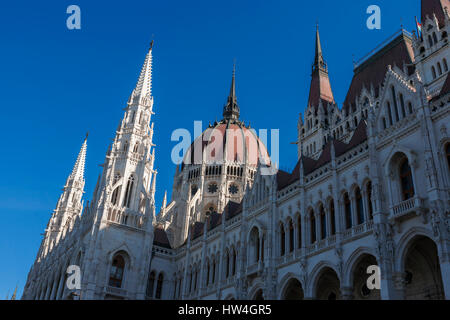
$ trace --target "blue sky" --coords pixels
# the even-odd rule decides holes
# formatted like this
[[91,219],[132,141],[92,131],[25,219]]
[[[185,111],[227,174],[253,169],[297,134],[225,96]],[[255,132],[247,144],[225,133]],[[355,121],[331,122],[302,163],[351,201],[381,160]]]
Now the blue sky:
[[[335,97],[339,105],[343,102],[352,77],[352,54],[358,60],[404,25],[407,30],[414,30],[414,15],[420,16],[420,1],[359,0],[355,1],[286,1],[282,0],[174,1],[89,1],[76,0],[72,1],[3,1],[0,5],[0,37],[2,44],[0,55],[0,94],[2,138],[0,193],[0,251],[2,255],[0,266],[0,300],[18,284],[20,295],[40,244],[43,232],[67,177],[71,170],[85,134],[89,130],[85,199],[90,199],[109,143],[122,116],[126,102],[135,84],[151,38],[155,40],[153,78],[154,110],[157,179],[157,204],[160,205],[165,189],[171,191],[175,165],[171,163],[170,154],[175,143],[170,141],[172,130],[183,127],[193,132],[193,121],[202,120],[205,126],[216,119],[220,121],[230,82],[233,60],[237,61],[237,93],[243,119],[255,128],[280,129],[280,168],[291,171],[297,160],[296,146],[289,143],[296,140],[296,125],[299,112],[303,112],[307,101],[314,50],[315,24],[319,22],[323,48]],[[381,7],[382,30],[368,30],[366,26],[366,8],[373,3]],[[82,30],[66,29],[66,8],[72,4],[80,5]]]

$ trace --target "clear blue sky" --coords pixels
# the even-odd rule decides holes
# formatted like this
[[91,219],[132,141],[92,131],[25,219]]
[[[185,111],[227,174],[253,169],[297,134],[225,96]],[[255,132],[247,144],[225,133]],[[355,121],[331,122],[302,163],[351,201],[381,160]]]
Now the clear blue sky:
[[[315,23],[319,21],[323,48],[336,100],[340,105],[344,99],[352,77],[352,56],[361,57],[400,28],[401,23],[409,30],[414,29],[414,15],[420,16],[420,0],[297,1],[245,1],[241,0],[215,1],[208,0],[196,1],[85,1],[2,1],[0,5],[0,94],[2,139],[0,189],[0,300],[18,284],[20,296],[28,271],[34,260],[46,225],[74,162],[85,134],[89,130],[85,199],[90,199],[108,145],[113,137],[127,100],[135,84],[152,35],[155,39],[153,92],[155,97],[154,115],[158,178],[157,183],[157,204],[161,203],[165,188],[171,191],[175,165],[171,163],[170,153],[174,143],[169,140],[175,128],[186,128],[193,132],[193,120],[203,120],[205,124],[220,118],[229,88],[233,59],[237,60],[237,93],[241,111],[241,118],[256,128],[280,129],[281,168],[291,170],[296,162],[296,146],[289,143],[296,140],[296,128],[298,113],[303,111],[307,101],[311,67],[313,59]],[[72,4],[80,5],[82,15],[82,30],[72,32],[66,28],[66,7]],[[366,27],[366,8],[372,4],[380,5],[382,13],[382,30],[369,31]]]

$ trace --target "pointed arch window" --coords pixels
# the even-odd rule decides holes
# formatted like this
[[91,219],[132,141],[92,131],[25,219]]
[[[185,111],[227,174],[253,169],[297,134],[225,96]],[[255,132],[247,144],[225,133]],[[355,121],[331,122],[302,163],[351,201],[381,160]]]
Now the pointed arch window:
[[116,205],[118,204],[120,192],[121,190],[121,186],[117,186],[119,187],[116,187],[111,196],[111,204]]
[[440,62],[437,63],[438,70],[438,74],[439,76],[442,75],[442,68]]
[[161,299],[162,294],[163,286],[164,277],[162,273],[160,273],[158,277],[156,290],[155,297],[157,299]]
[[392,113],[391,106],[390,102],[387,102],[387,109],[388,113],[389,125],[392,125],[393,123]]
[[447,60],[444,58],[443,60],[444,72],[447,72],[448,71],[448,67]]
[[351,202],[348,193],[345,193],[344,196],[344,207],[345,215],[346,229],[350,229],[352,226],[352,217],[351,206]]
[[128,208],[130,207],[132,193],[133,191],[134,181],[134,177],[135,176],[131,175],[128,180],[125,192],[125,195],[123,205],[124,206]]
[[435,45],[438,41],[438,40],[437,36],[435,32],[433,32],[433,38]]
[[407,158],[405,158],[400,164],[399,170],[400,172],[400,179],[402,195],[404,201],[412,198],[415,194],[411,168],[410,166]]
[[403,118],[407,116],[406,115],[405,103],[403,94],[400,94],[399,98],[400,97],[401,110],[402,114],[402,116]]
[[138,153],[139,148],[139,144],[137,141],[136,143],[133,150],[134,153]]
[[335,216],[335,210],[334,201],[335,200],[331,199],[330,204],[330,215],[331,235],[335,235],[336,231]]
[[294,226],[292,220],[289,220],[289,252],[293,252],[294,248]]
[[298,239],[297,244],[298,242],[298,248],[300,249],[302,246],[302,230],[301,225],[302,227],[301,219],[301,215],[299,214],[297,218]]
[[372,184],[370,180],[367,184],[366,190],[367,196],[368,207],[369,219],[372,220],[373,218],[373,212],[372,195]]
[[236,272],[236,251],[233,247],[232,258],[232,267],[231,272],[232,276],[234,276]]
[[109,282],[109,286],[113,287],[120,288],[122,287],[122,283],[125,266],[125,261],[122,255],[116,255],[113,259],[110,272]]
[[320,224],[321,230],[321,238],[322,240],[326,238],[327,236],[326,214],[325,213],[324,207],[321,204],[320,211],[320,220],[321,226]]
[[225,278],[228,279],[230,272],[230,256],[228,250],[226,253],[225,262],[226,260],[225,271],[226,271]]
[[433,79],[436,79],[437,75],[436,74],[436,70],[434,66],[433,65],[431,71],[432,69],[432,73]]
[[149,276],[148,282],[147,285],[146,295],[150,298],[154,297],[153,296],[154,289],[155,277],[156,279],[155,273],[156,272],[152,271]]
[[358,218],[357,224],[363,224],[365,221],[363,206],[363,200],[360,188],[358,187],[355,191],[356,207],[357,213],[357,220]]
[[392,86],[391,89],[393,102],[394,108],[395,121],[398,122],[399,120],[398,106],[397,102],[396,91],[394,86]]
[[280,227],[279,225],[280,231],[280,255],[283,256],[285,255],[285,231],[283,223],[280,223]]
[[447,162],[449,170],[450,170],[450,144],[449,142],[446,146],[446,152]]
[[312,244],[316,242],[316,223],[314,211],[311,211],[310,214],[310,226],[311,238],[310,236],[311,244]]

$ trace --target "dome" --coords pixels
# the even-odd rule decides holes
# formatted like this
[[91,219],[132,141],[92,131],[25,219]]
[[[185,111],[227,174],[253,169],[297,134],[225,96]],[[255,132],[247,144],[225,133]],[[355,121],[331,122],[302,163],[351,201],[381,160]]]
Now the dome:
[[255,167],[260,163],[264,165],[270,165],[270,159],[265,145],[257,136],[255,130],[251,129],[238,120],[225,120],[224,120],[209,127],[192,143],[184,158],[181,169],[183,170],[186,165],[217,164],[229,163],[244,164]]

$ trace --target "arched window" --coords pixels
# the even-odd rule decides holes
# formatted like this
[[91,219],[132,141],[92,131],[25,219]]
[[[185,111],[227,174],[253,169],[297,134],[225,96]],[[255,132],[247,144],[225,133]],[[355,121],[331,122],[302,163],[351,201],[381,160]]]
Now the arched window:
[[372,184],[370,180],[367,184],[366,191],[367,195],[368,209],[369,215],[369,219],[372,220],[373,218],[373,213],[372,196]]
[[446,153],[447,161],[449,169],[450,171],[450,144],[449,142],[446,146]]
[[437,36],[435,32],[433,32],[433,38],[435,45],[438,41],[438,40]]
[[413,112],[413,107],[411,102],[409,102],[408,105],[408,109],[410,114],[414,113]]
[[299,250],[302,246],[302,230],[301,215],[299,214],[297,218],[298,237],[298,241],[297,241]]
[[387,108],[389,121],[389,125],[392,125],[393,123],[392,113],[391,106],[390,102],[387,102]]
[[285,252],[285,232],[283,223],[280,223],[280,255],[283,256],[284,256]]
[[398,106],[397,101],[396,92],[394,86],[392,86],[391,89],[392,96],[394,108],[395,121],[398,122],[399,120]]
[[436,77],[437,77],[435,68],[433,65],[431,71],[432,69],[432,76],[434,80]]
[[137,141],[136,143],[133,150],[134,153],[138,153],[139,145],[139,144]]
[[325,211],[323,206],[321,204],[320,211],[320,215],[321,239],[325,239],[327,236],[327,235],[326,216]]
[[443,61],[444,71],[447,72],[448,70],[448,66],[447,61],[444,57]]
[[208,260],[207,265],[207,271],[206,282],[206,286],[208,286],[210,281],[209,282],[210,278],[210,263]]
[[131,175],[128,180],[128,182],[126,188],[123,205],[124,206],[128,208],[130,207],[131,197],[133,189],[134,183],[134,179],[133,175]]
[[225,278],[228,279],[230,272],[230,258],[228,250],[226,253],[225,262],[226,260],[225,271]]
[[294,226],[292,220],[289,220],[289,251],[292,252],[294,251]]
[[156,290],[155,297],[157,299],[161,299],[163,286],[164,277],[162,273],[160,273],[158,277]]
[[250,245],[252,249],[251,252],[253,255],[251,257],[252,262],[255,263],[259,261],[260,257],[260,250],[259,243],[260,241],[259,236],[259,232],[257,228],[256,227],[252,229],[250,239]]
[[335,218],[335,211],[334,202],[332,199],[330,202],[330,208],[329,206],[330,211],[330,215],[331,235],[335,235],[336,231]]
[[123,150],[125,151],[123,152],[127,152],[128,150],[129,145],[128,141],[125,141]]
[[121,186],[118,186],[113,192],[111,198],[111,204],[116,205],[118,204],[120,192],[121,190]]
[[442,75],[442,68],[440,62],[437,63],[438,69],[438,74],[439,76]]
[[345,193],[344,196],[344,205],[345,215],[346,229],[350,229],[352,226],[352,219],[351,206],[351,202],[348,193]]
[[152,271],[149,276],[149,277],[147,285],[146,295],[151,298],[153,297],[154,288],[155,278],[156,278],[155,273],[156,272]]
[[431,48],[433,45],[433,41],[431,35],[429,35],[428,38],[428,43]]
[[232,263],[232,276],[234,276],[236,272],[236,252],[234,248],[233,247]]
[[311,211],[310,214],[310,226],[311,238],[310,236],[311,244],[312,244],[316,242],[316,223],[314,211]]
[[363,199],[362,197],[360,188],[358,187],[355,191],[356,207],[357,213],[357,217],[358,219],[357,224],[361,224],[365,222],[364,212],[363,207]]
[[402,117],[404,118],[406,115],[405,103],[403,94],[400,94],[400,101],[401,107]]
[[121,288],[125,266],[125,261],[122,255],[116,255],[113,259],[110,272],[109,282],[109,286],[114,287]]
[[387,124],[386,119],[387,118],[383,117],[382,118],[383,129],[386,129],[387,128]]
[[402,195],[404,201],[410,199],[414,196],[414,187],[412,177],[412,171],[407,159],[405,158],[400,164],[399,168],[400,174],[400,181],[401,185]]

